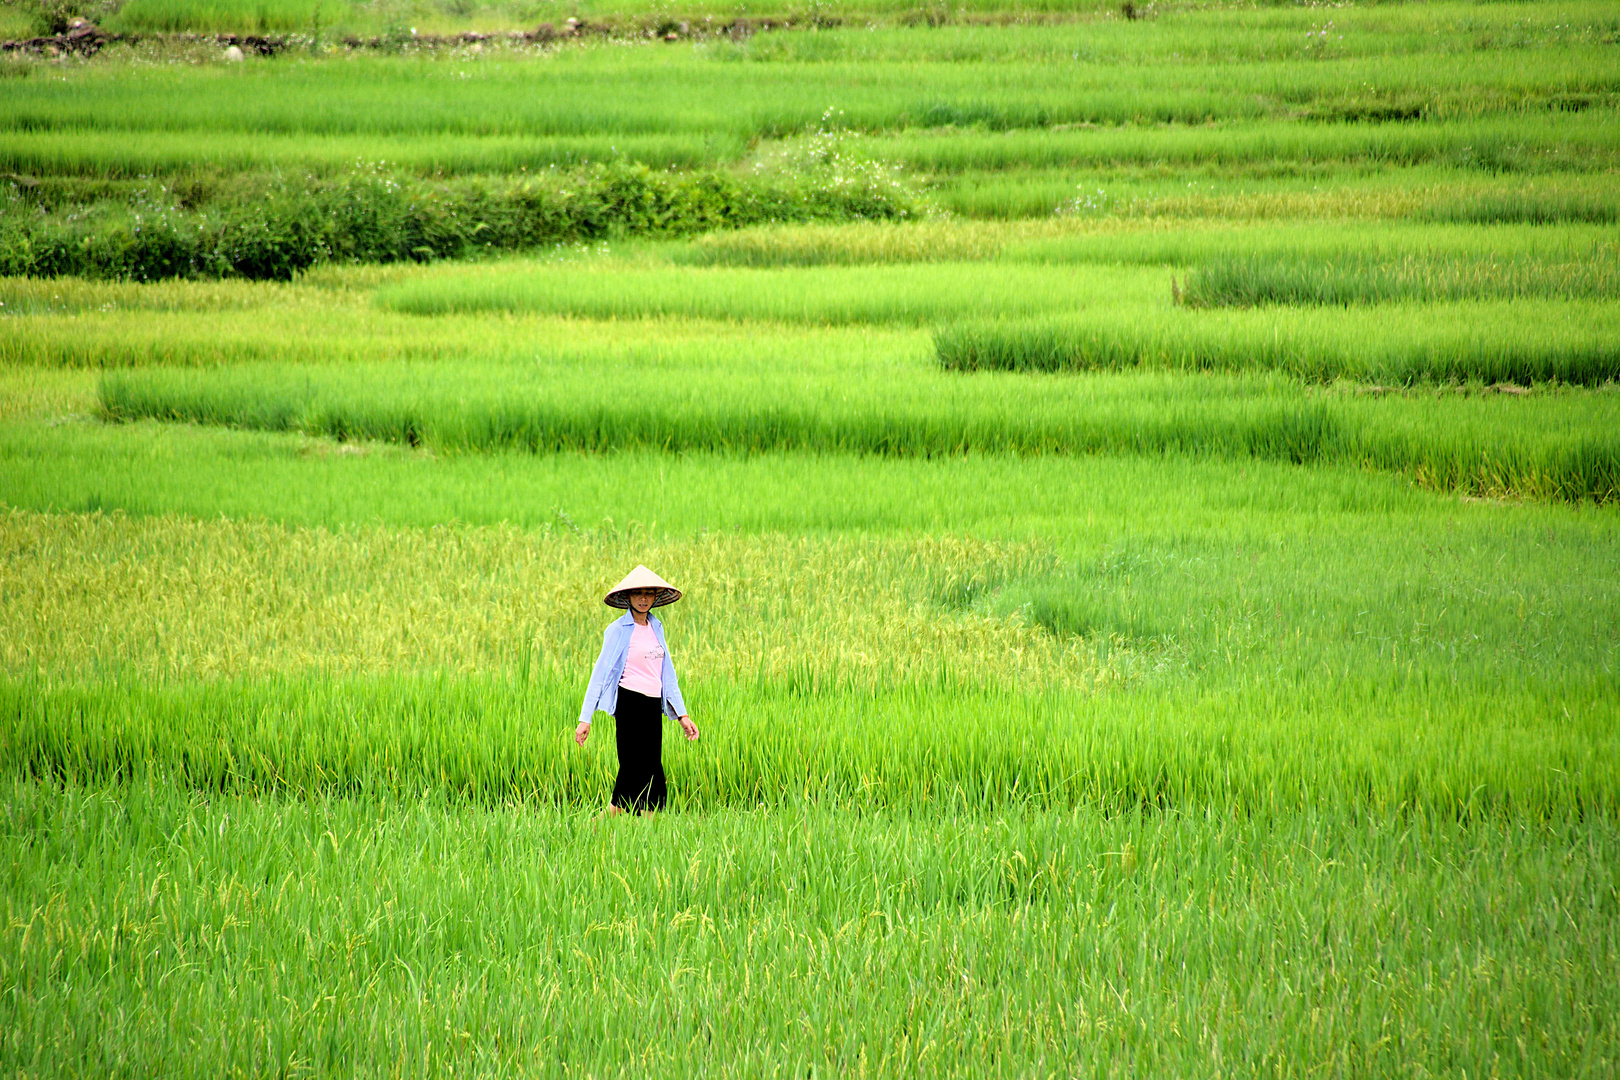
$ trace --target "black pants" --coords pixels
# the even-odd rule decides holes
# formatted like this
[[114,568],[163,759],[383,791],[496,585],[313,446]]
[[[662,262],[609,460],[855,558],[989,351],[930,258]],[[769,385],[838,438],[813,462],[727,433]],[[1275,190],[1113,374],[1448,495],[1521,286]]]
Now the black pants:
[[611,799],[612,804],[628,811],[655,810],[664,807],[667,797],[665,775],[661,760],[661,738],[663,721],[661,700],[619,687],[615,713],[617,749],[619,768]]

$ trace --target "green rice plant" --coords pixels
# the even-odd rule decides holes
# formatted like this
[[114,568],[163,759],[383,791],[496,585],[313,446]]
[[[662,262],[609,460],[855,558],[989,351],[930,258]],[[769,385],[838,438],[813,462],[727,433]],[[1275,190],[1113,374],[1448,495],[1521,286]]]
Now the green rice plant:
[[720,268],[622,267],[610,263],[550,266],[511,262],[494,267],[403,282],[377,291],[377,303],[385,309],[423,316],[488,312],[563,313],[594,318],[636,318],[679,316],[715,319],[757,319],[816,324],[880,323],[918,324],[989,311],[1026,314],[1073,310],[1093,303],[1108,291],[1144,292],[1151,287],[1146,272],[1104,272],[1078,268],[1056,273],[1037,267],[964,263],[891,267],[786,267],[760,270]]
[[705,235],[671,254],[672,261],[682,265],[763,268],[939,262],[978,262],[994,257],[1016,233],[1006,227],[944,220],[896,222],[863,222],[851,226],[835,224],[779,227],[759,227]]
[[[757,61],[922,58],[938,60],[980,59],[1008,61],[1083,56],[1089,62],[1145,62],[1178,59],[1208,63],[1263,60],[1280,54],[1328,58],[1368,55],[1413,55],[1436,51],[1436,36],[1480,49],[1525,51],[1605,42],[1608,23],[1603,5],[1584,1],[1548,14],[1516,12],[1511,5],[1435,4],[1418,11],[1341,11],[1327,21],[1314,12],[1275,7],[1253,11],[1203,4],[1175,10],[1154,9],[1151,18],[1131,19],[1115,6],[1059,0],[971,0],[954,8],[920,6],[912,0],[839,0],[811,10],[789,0],[765,0],[743,15],[817,32],[749,36],[750,22],[728,4],[694,0],[673,12],[645,3],[582,2],[578,13],[631,36],[648,29],[688,22],[688,31],[711,37],[729,28],[744,41],[725,41],[726,54]],[[318,26],[340,32],[376,33],[401,20],[424,33],[463,30],[533,29],[537,9],[501,0],[471,0],[457,4],[402,2],[377,10],[345,1],[321,9]],[[129,0],[106,23],[129,31],[254,31],[266,16],[292,30],[310,31],[310,19],[296,23],[297,5],[274,3],[222,9],[216,0]],[[859,35],[829,32],[846,24],[863,28]],[[1325,24],[1338,32],[1318,41]]]
[[1398,218],[1412,215],[1426,204],[1414,190],[1435,171],[1425,165],[1399,170],[1402,185],[1392,185],[1387,175],[1371,186],[1356,170],[1333,169],[1328,175],[1256,178],[1188,170],[1142,177],[1119,174],[1149,169],[1044,168],[977,170],[928,177],[931,198],[948,213],[976,221],[1012,223],[1031,219],[1064,220],[1082,224],[1106,225],[1114,222],[1231,220],[1240,221],[1269,220],[1288,221],[1357,218]]
[[[1500,566],[1503,547],[1479,545],[1493,523],[1462,524],[1458,560],[1413,567],[1411,533],[1394,524],[1318,540],[1304,516],[1259,567],[1227,540],[1196,548],[1140,542],[1064,568],[1034,546],[963,539],[695,535],[691,538],[576,536],[559,518],[554,529],[295,529],[226,521],[12,513],[4,517],[6,627],[0,700],[0,769],[87,785],[159,778],[206,790],[413,795],[427,788],[462,798],[590,803],[605,789],[613,755],[595,746],[583,754],[569,740],[583,680],[607,618],[598,591],[625,559],[649,560],[678,578],[691,604],[666,613],[692,708],[708,727],[707,740],[672,756],[683,805],[698,810],[810,800],[874,807],[940,802],[987,809],[1031,800],[1047,805],[1226,807],[1254,814],[1326,807],[1527,815],[1612,811],[1620,783],[1608,747],[1614,737],[1614,587],[1558,571],[1601,562],[1614,530],[1568,520],[1503,538],[1531,560],[1462,596],[1447,584],[1461,568]],[[1050,614],[1108,600],[1180,640],[1176,651],[1128,637],[1146,628],[1054,623]],[[1014,618],[961,607],[952,583],[979,582],[983,603]],[[1525,647],[1528,633],[1558,643],[1542,657]],[[1018,617],[1032,592],[1049,617]]]
[[12,277],[0,278],[0,315],[10,319],[9,327],[18,333],[30,323],[27,318],[116,312],[123,319],[136,312],[238,312],[269,307],[301,309],[306,316],[314,306],[330,299],[310,289],[245,282],[241,280],[194,282],[171,280],[149,283],[73,278],[53,279]]
[[[947,677],[973,667],[1032,686],[1120,681],[1121,669],[1104,675],[1081,646],[1013,622],[967,615],[938,626],[905,602],[909,579],[943,568],[979,565],[1011,576],[1033,559],[1029,544],[941,540],[828,540],[809,548],[778,537],[654,538],[652,512],[626,502],[620,522],[627,535],[619,541],[578,538],[553,505],[539,536],[508,528],[491,531],[294,530],[262,525],[223,526],[172,519],[127,520],[8,518],[7,549],[29,564],[45,545],[62,556],[54,570],[41,566],[6,576],[15,596],[0,668],[56,676],[73,671],[181,682],[314,671],[365,675],[432,670],[452,674],[523,671],[567,681],[584,653],[594,654],[607,618],[594,582],[611,548],[642,548],[637,558],[685,568],[682,587],[709,598],[688,634],[684,658],[717,679],[781,681],[804,671],[792,640],[761,643],[758,620],[768,617],[800,637],[821,636],[813,683],[867,688]],[[816,587],[774,600],[752,582],[793,568],[816,577]],[[82,588],[97,593],[122,611],[117,618],[102,618],[71,597]],[[957,661],[943,666],[938,658],[949,641]],[[166,552],[183,552],[190,570],[182,571]]]
[[39,421],[62,423],[65,417],[92,415],[95,405],[95,376],[88,372],[66,371],[30,367],[20,368],[0,367],[0,422]]
[[[929,59],[935,61],[1043,61],[1126,66],[1157,63],[1183,66],[1256,63],[1285,58],[1342,60],[1369,57],[1422,56],[1459,49],[1527,53],[1609,43],[1614,21],[1602,4],[1588,1],[1553,11],[1496,4],[1342,8],[1326,18],[1318,11],[1282,5],[1233,8],[1210,4],[1137,12],[1148,17],[1133,19],[1117,6],[1073,7],[1079,18],[1069,21],[1008,18],[1001,22],[967,19],[958,25],[949,12],[924,34],[878,23],[856,33],[760,35],[749,40],[742,54],[751,60],[800,61]],[[1364,84],[1351,97],[1362,102],[1382,96]],[[1320,39],[1326,23],[1335,27],[1325,48]],[[1004,16],[1021,10],[1015,5],[1002,5]]]
[[[968,265],[927,270],[929,284],[944,292],[970,291],[1006,271],[981,264],[987,258],[1065,268],[1068,264],[1193,266],[1224,257],[1364,263],[1418,259],[1473,263],[1499,259],[1533,274],[1536,266],[1587,263],[1599,268],[1612,264],[1615,250],[1606,230],[1592,226],[1480,226],[1362,222],[1170,223],[1159,221],[1052,220],[1003,224],[948,220],[764,227],[710,234],[682,246],[616,241],[597,247],[553,246],[541,261],[495,267],[469,279],[591,280],[590,272],[647,271],[669,264],[768,268],[981,260]],[[488,320],[433,324],[411,319],[394,325],[356,308],[353,300],[379,288],[410,283],[430,293],[440,281],[463,281],[453,267],[373,269],[330,264],[300,277],[304,287],[234,283],[119,283],[66,279],[0,279],[0,314],[46,317],[44,321],[14,320],[1,354],[20,364],[33,356],[84,355],[91,364],[98,348],[112,348],[111,338],[142,323],[131,312],[256,310],[255,320],[275,330],[259,335],[239,334],[218,355],[264,356],[284,341],[302,337],[303,354],[336,356],[337,350],[322,347],[323,337],[358,342],[349,327],[363,324],[372,335],[483,341],[493,333]],[[1101,272],[1074,277],[1067,269],[1052,269],[1045,284],[1021,276],[1026,293],[1055,293],[1052,303],[1119,303],[1120,294],[1163,294],[1168,282]],[[217,322],[175,318],[127,353],[176,354],[185,340],[233,332]],[[801,274],[797,278],[759,277],[766,284],[790,281],[806,296],[852,288],[846,275]],[[716,280],[700,274],[667,278],[665,286]],[[885,293],[906,280],[905,273],[885,275]],[[79,313],[72,324],[52,322],[51,317]],[[511,351],[522,350],[521,334],[513,331]],[[364,355],[356,343],[343,355]]]
[[1321,814],[1259,819],[1221,814],[948,813],[931,806],[871,815],[810,806],[592,824],[542,805],[475,807],[422,798],[293,800],[203,795],[160,784],[93,789],[9,780],[1,841],[13,852],[0,953],[15,988],[0,1001],[7,1062],[45,1060],[62,1072],[95,1072],[111,1058],[144,1073],[199,1077],[276,1068],[430,1075],[577,1071],[744,1078],[764,1072],[960,1077],[1026,1073],[1061,1059],[1086,1078],[1131,1070],[1187,1075],[1207,1068],[1215,1039],[1225,1058],[1380,1075],[1405,1068],[1600,1078],[1615,1055],[1612,922],[1601,898],[1620,846],[1607,817],[1536,824]]
[[[1230,808],[1253,814],[1329,807],[1523,815],[1613,812],[1615,795],[1613,584],[1591,574],[1615,546],[1610,524],[1545,513],[1516,530],[1490,519],[1462,520],[1450,509],[1456,532],[1444,555],[1419,553],[1407,520],[1377,526],[1345,514],[1346,530],[1324,533],[1320,515],[1298,515],[1283,538],[1214,536],[1188,548],[1185,513],[1157,535],[1065,567],[1035,546],[964,539],[758,536],[577,536],[560,515],[551,529],[295,529],[230,521],[9,513],[4,520],[5,679],[0,689],[0,768],[84,785],[160,778],[207,790],[415,795],[426,788],[463,798],[591,803],[606,788],[611,752],[579,752],[569,739],[582,682],[607,618],[597,591],[626,559],[649,560],[679,579],[691,603],[667,613],[689,700],[709,734],[671,758],[683,806],[706,809],[815,800],[870,807],[945,803],[986,809],[1019,804]],[[1072,618],[1088,602],[1132,613],[1133,627]],[[961,583],[982,597],[961,607]],[[1508,550],[1525,560],[1502,570]]]
[[[620,453],[603,457],[514,455],[438,458],[368,446],[194,429],[0,426],[0,488],[8,505],[56,512],[7,514],[0,670],[48,682],[127,678],[167,684],[323,672],[368,676],[436,672],[576,678],[595,651],[606,612],[597,593],[636,561],[666,568],[697,602],[672,611],[684,670],[727,682],[790,682],[863,690],[956,679],[983,688],[1110,689],[1198,682],[1214,687],[1362,678],[1421,695],[1432,681],[1484,691],[1533,677],[1557,685],[1619,674],[1612,514],[1558,504],[1461,502],[1353,468],[1185,458],[968,456],[936,461],[843,456]],[[1388,400],[1357,399],[1372,430],[1430,439],[1461,428],[1453,448],[1501,423],[1477,409],[1386,408]],[[1064,602],[1127,621],[1058,616]]]
[[[210,474],[203,447],[158,439],[132,448],[131,477],[174,472],[177,490],[243,514],[245,495],[282,514],[281,492],[308,491],[319,468],[350,494],[349,520],[364,521],[396,494],[420,513],[423,486],[495,516],[553,498],[541,528],[292,528],[209,517],[7,514],[2,521],[6,706],[0,717],[7,768],[90,783],[160,774],[200,787],[414,793],[426,786],[475,798],[594,799],[610,760],[578,755],[566,738],[605,610],[597,592],[626,560],[649,561],[678,579],[692,602],[667,613],[695,712],[715,723],[686,780],[692,806],[753,805],[803,797],[875,806],[944,798],[985,806],[1020,802],[1238,806],[1254,811],[1333,805],[1549,813],[1610,805],[1616,639],[1611,516],[1550,507],[1479,509],[1331,476],[1213,476],[1203,467],[968,460],[883,469],[857,459],[504,462],[441,463],[356,457],[281,454],[254,471],[252,445],[215,444],[229,456]],[[57,458],[17,462],[21,476],[96,485],[116,498],[107,461],[55,442]],[[896,538],[784,535],[782,526],[848,529],[884,519],[850,496],[899,510]],[[1058,545],[915,535],[918,527],[1046,533]],[[715,528],[759,499],[752,536]],[[1426,409],[1417,421],[1443,433],[1458,419]],[[587,517],[591,491],[618,524]],[[652,517],[691,530],[685,538],[662,533]],[[1132,622],[1098,622],[1099,608]]]
[[949,213],[988,222],[1053,217],[1096,226],[1122,220],[1189,222],[1209,220],[1336,223],[1346,219],[1446,221],[1475,201],[1534,201],[1555,206],[1567,197],[1574,224],[1580,224],[1580,205],[1602,205],[1613,198],[1603,173],[1563,173],[1554,177],[1488,173],[1470,168],[1439,164],[1381,167],[1279,161],[1248,166],[1243,163],[1069,168],[1064,167],[984,169],[928,176],[931,198]]
[[531,136],[375,136],[363,134],[328,136],[206,131],[154,131],[133,142],[123,131],[99,129],[11,130],[0,133],[0,169],[20,174],[135,179],[212,170],[225,174],[276,169],[307,170],[323,176],[340,175],[361,167],[380,167],[423,176],[516,174],[614,161],[638,162],[657,168],[701,169],[741,157],[743,142],[724,135],[688,134],[631,136],[587,135],[537,139]]
[[1276,370],[1311,381],[1350,377],[1373,383],[1413,384],[1445,381],[1606,383],[1620,375],[1620,350],[1611,306],[1592,301],[1525,301],[1391,304],[1374,315],[1363,309],[1268,308],[1206,311],[1171,309],[1150,314],[1103,312],[1062,318],[986,320],[944,327],[935,333],[936,356],[946,370],[1077,371],[1148,367],[1192,371]]
[[[722,140],[801,136],[818,130],[830,106],[849,131],[881,133],[913,128],[985,128],[1016,133],[1008,137],[973,131],[946,137],[900,135],[871,141],[879,157],[945,169],[973,164],[1301,156],[1322,160],[1414,161],[1449,158],[1491,170],[1590,169],[1613,157],[1612,97],[1620,88],[1605,44],[1515,51],[1507,64],[1497,50],[1436,51],[1419,57],[1370,55],[1326,63],[1298,52],[1251,63],[1091,63],[1078,57],[1078,38],[1068,59],[937,61],[926,59],[734,62],[696,48],[581,49],[524,57],[478,59],[462,56],[353,57],[288,65],[89,66],[58,79],[19,79],[0,103],[0,129],[146,131],[345,136],[461,135],[527,137],[710,134]],[[1390,95],[1434,96],[1436,87],[1458,88],[1434,104],[1437,112],[1480,118],[1420,125],[1299,123],[1288,120],[1315,103],[1341,103],[1371,83]],[[1250,130],[1154,129],[1155,125],[1243,121],[1282,121]],[[1574,114],[1544,108],[1556,95],[1589,95],[1594,107]],[[1134,125],[1119,131],[1015,132],[1065,124]],[[931,30],[896,31],[902,40],[928,40]],[[828,39],[866,36],[865,30],[834,30]],[[1531,116],[1490,115],[1531,108]]]
[[1110,263],[1194,268],[1224,259],[1357,265],[1408,262],[1481,265],[1494,258],[1531,273],[1545,265],[1568,277],[1568,264],[1593,263],[1600,275],[1614,262],[1616,247],[1610,230],[1582,224],[1486,226],[1395,221],[1317,220],[1171,222],[1159,220],[1125,221],[1094,220],[1065,222],[982,225],[1007,238],[998,257],[1011,261],[1047,263]]
[[[1598,405],[1583,420],[1552,427],[1557,436],[1542,440],[1504,440],[1502,423],[1512,416],[1514,424],[1560,425],[1550,411],[1516,409],[1510,394],[1487,394],[1465,406],[1456,398],[1423,402],[1423,408],[1386,410],[1364,397],[1350,397],[1343,405],[1342,443],[1332,456],[1373,468],[1399,468],[1428,486],[1486,494],[1611,502],[1620,494],[1620,452],[1610,411],[1615,397],[1611,390],[1593,402]],[[1377,423],[1361,421],[1377,415]]]
[[[1620,786],[1612,765],[1612,681],[1546,690],[1406,695],[1377,684],[1287,690],[1294,700],[1281,707],[1276,687],[1248,691],[990,694],[950,680],[865,692],[799,677],[728,684],[695,676],[684,688],[707,738],[669,754],[676,808],[700,811],[817,802],[864,810],[936,805],[985,812],[1009,807],[1210,810],[1259,815],[1323,810],[1537,819],[1613,815]],[[583,674],[569,681],[547,677],[522,685],[484,679],[294,677],[161,687],[128,683],[45,688],[7,680],[0,684],[0,723],[7,733],[0,764],[11,775],[73,784],[174,783],[197,790],[316,798],[338,795],[409,797],[428,791],[485,804],[515,799],[583,808],[604,803],[616,762],[606,743],[580,751],[570,736]],[[880,720],[884,735],[874,739],[864,720]]]
[[[977,536],[1079,542],[1094,525],[1067,508],[1081,504],[1128,530],[1193,532],[1182,505],[1197,505],[1230,536],[1291,530],[1297,514],[1315,524],[1332,515],[1407,514],[1437,498],[1389,477],[1352,470],[1188,457],[1027,457],[976,455],[947,459],[777,454],[665,454],[657,450],[624,450],[607,455],[432,455],[387,444],[149,422],[113,425],[82,422],[95,400],[94,376],[67,372],[79,418],[47,411],[41,422],[0,424],[0,490],[9,506],[69,513],[121,510],[135,516],[223,517],[332,528],[371,523],[422,529],[447,521],[607,537],[662,530],[677,537],[721,529],[801,535],[936,533],[960,529]],[[952,605],[961,605],[967,572],[935,590]],[[661,478],[651,502],[636,494],[641,477]],[[180,462],[186,469],[154,468],[152,462]],[[1556,508],[1537,506],[1535,515],[1554,515]],[[1345,551],[1320,560],[1344,563]]]
[[[411,327],[370,310],[293,302],[265,311],[254,307],[251,293],[223,296],[217,311],[232,312],[236,299],[247,313],[236,319],[200,318],[195,310],[182,312],[142,309],[47,314],[19,321],[0,345],[0,357],[8,364],[71,368],[146,366],[207,366],[268,361],[341,363],[356,360],[452,359],[482,348],[509,354],[522,349],[513,332],[501,333],[501,327],[470,326],[471,320],[451,320],[431,333],[411,334]],[[35,297],[59,288],[63,300],[40,300],[44,303],[70,303],[79,296],[98,293],[64,286],[54,278],[27,290]],[[162,302],[148,293],[141,302]],[[127,283],[99,283],[115,288]],[[458,343],[456,331],[467,332]]]
[[1579,262],[1551,263],[1536,259],[1441,259],[1409,255],[1399,260],[1324,260],[1317,258],[1229,255],[1197,265],[1187,277],[1183,302],[1192,307],[1255,306],[1272,304],[1337,305],[1532,297],[1608,299],[1620,295],[1620,246],[1610,245]]
[[[614,356],[643,355],[649,342],[692,356],[699,343],[718,349],[721,356],[735,359],[756,327],[708,321],[670,319],[599,322],[560,316],[441,316],[428,320],[379,309],[369,302],[372,287],[445,272],[437,267],[395,266],[387,267],[331,267],[304,275],[299,283],[226,281],[133,283],[75,279],[0,279],[0,308],[31,312],[11,319],[0,339],[0,362],[17,366],[79,368],[213,366],[259,362],[344,364],[409,360],[455,360],[533,363],[543,356],[566,367],[583,363],[614,363]],[[554,264],[596,258],[596,251],[566,248],[554,253]],[[786,334],[761,335],[770,345],[794,348]],[[887,333],[878,340],[891,349],[897,339]]]
[[1550,117],[1522,114],[1411,125],[1371,124],[1321,125],[1269,119],[1219,126],[1188,124],[1082,127],[1059,131],[1024,129],[1000,132],[971,129],[918,130],[859,139],[855,145],[866,154],[929,173],[1060,168],[1089,171],[1142,164],[1188,168],[1227,164],[1253,169],[1257,162],[1287,163],[1295,170],[1354,164],[1381,168],[1442,165],[1498,172],[1582,172],[1615,160],[1618,151],[1613,110]]
[[1620,219],[1620,202],[1613,193],[1576,190],[1533,190],[1494,192],[1436,207],[1429,212],[1434,220],[1464,222],[1479,224],[1520,223],[1541,225],[1568,222],[1582,222],[1610,225]]
[[[1293,461],[1363,461],[1423,476],[1431,456],[1448,460],[1462,446],[1463,429],[1418,440],[1398,434],[1381,441],[1382,418],[1423,412],[1425,401],[1392,400],[1362,419],[1351,416],[1337,399],[1314,396],[1283,380],[1150,372],[1078,379],[1062,374],[987,373],[898,379],[894,370],[822,381],[752,376],[740,383],[724,369],[681,369],[648,357],[663,390],[648,399],[645,375],[629,367],[609,378],[594,368],[554,369],[538,382],[530,365],[471,369],[465,364],[241,366],[217,371],[133,370],[102,377],[99,413],[110,421],[155,418],[354,439],[376,439],[452,452],[614,450],[638,447],[739,452],[814,451],[929,457],[965,453],[1171,453]],[[1613,499],[1616,479],[1612,396],[1551,395],[1481,421],[1476,436],[1493,447],[1489,461],[1454,478],[1462,490],[1580,499]],[[1075,338],[1121,366],[1190,366],[1184,357],[1253,361],[1254,332],[1239,328],[1228,335],[1149,340],[1149,344],[1205,351],[1144,355],[1130,338]],[[1369,437],[1382,447],[1374,463],[1359,449]],[[1454,408],[1464,419],[1480,409],[1465,399]],[[940,336],[947,350],[963,339]]]
[[[252,0],[246,4],[238,0],[129,0],[118,8],[109,23],[110,27],[123,32],[230,32],[259,34],[304,30],[320,25],[323,17],[323,0]],[[334,16],[348,13],[349,3],[324,0],[325,21],[330,25]]]
[[534,365],[498,365],[475,371],[462,364],[393,366],[244,365],[212,372],[154,369],[105,374],[101,384],[101,415],[114,422],[148,417],[422,445],[448,451],[524,450],[542,452],[658,447],[671,451],[716,450],[755,452],[789,450],[931,456],[977,451],[1030,453],[1167,452],[1314,460],[1334,422],[1327,411],[1280,382],[1189,380],[1168,376],[1120,376],[1083,385],[1057,376],[1035,384],[1026,377],[1004,375],[976,382],[940,377],[898,383],[895,369],[812,382],[753,371],[740,383],[723,367],[704,370],[661,364],[654,354],[638,364],[659,372],[661,392],[648,399],[643,378],[628,367],[615,379],[592,367],[552,370],[537,381]]

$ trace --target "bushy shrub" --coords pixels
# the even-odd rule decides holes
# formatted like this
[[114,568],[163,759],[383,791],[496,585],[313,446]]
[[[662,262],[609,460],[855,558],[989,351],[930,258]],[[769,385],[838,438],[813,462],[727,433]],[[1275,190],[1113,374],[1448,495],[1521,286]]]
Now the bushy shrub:
[[675,173],[628,162],[522,178],[469,179],[430,183],[363,168],[334,179],[244,176],[222,187],[202,206],[182,207],[161,189],[124,201],[44,208],[13,190],[9,206],[0,217],[0,274],[71,275],[148,280],[171,277],[231,276],[283,280],[317,263],[419,261],[626,235],[681,235],[762,223],[900,219],[916,214],[921,206],[913,194],[880,166],[741,176],[721,170]]

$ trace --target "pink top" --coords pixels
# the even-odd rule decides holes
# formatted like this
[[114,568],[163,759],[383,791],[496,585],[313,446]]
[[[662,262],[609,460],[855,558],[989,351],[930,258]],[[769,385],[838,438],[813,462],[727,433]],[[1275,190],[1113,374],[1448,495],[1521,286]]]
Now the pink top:
[[663,695],[661,678],[665,652],[650,624],[636,624],[631,634],[623,673],[619,682],[620,687],[648,697],[659,698]]

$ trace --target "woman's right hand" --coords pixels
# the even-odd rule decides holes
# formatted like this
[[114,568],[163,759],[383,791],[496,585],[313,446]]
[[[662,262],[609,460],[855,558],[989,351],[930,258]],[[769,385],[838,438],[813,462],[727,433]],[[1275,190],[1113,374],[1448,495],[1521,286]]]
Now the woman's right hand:
[[577,727],[574,736],[575,742],[580,746],[584,746],[590,732],[591,725],[587,722],[581,722]]

